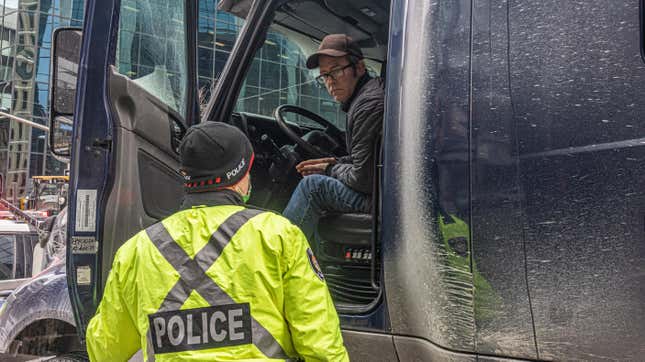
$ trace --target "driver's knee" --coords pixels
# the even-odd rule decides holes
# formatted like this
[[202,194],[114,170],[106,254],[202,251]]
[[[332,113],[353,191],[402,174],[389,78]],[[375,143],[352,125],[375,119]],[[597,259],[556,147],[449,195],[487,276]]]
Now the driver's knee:
[[306,220],[312,220],[315,224],[322,211],[323,203],[321,202],[328,176],[318,175],[311,175],[305,177],[299,182],[282,214],[296,225],[304,228],[305,234],[309,236],[307,225],[310,223]]
[[305,204],[315,204],[317,197],[320,193],[324,183],[324,178],[328,176],[318,175],[310,175],[301,179],[293,193],[289,202],[285,210],[289,210],[300,209]]
[[331,178],[328,176],[317,174],[306,176],[298,183],[297,189],[302,192],[306,194],[314,194],[319,193],[324,186],[328,181]]
[[298,184],[291,197],[291,199],[287,208],[292,204],[307,205],[317,210],[321,208],[325,205],[325,201],[329,196],[329,185],[334,179],[328,176],[316,174],[313,175],[305,176]]

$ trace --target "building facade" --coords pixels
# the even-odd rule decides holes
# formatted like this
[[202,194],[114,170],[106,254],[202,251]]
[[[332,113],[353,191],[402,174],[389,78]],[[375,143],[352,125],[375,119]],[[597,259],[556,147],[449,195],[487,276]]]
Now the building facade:
[[[0,111],[43,125],[48,125],[49,99],[48,88],[52,33],[55,28],[63,26],[81,26],[83,13],[83,0],[0,0],[0,107]],[[47,148],[47,133],[43,131],[5,117],[0,117],[0,171],[4,185],[4,197],[11,200],[24,195],[29,191],[29,178],[34,175],[53,174],[62,174],[65,168],[64,164],[53,158]]]

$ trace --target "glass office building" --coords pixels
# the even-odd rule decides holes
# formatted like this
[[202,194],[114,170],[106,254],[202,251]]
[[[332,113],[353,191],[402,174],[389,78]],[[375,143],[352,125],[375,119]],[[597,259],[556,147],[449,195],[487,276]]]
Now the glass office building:
[[[48,91],[52,30],[62,26],[81,26],[82,22],[84,0],[0,0],[0,112],[8,113],[21,118],[44,125],[48,125],[49,99]],[[65,165],[52,157],[47,149],[47,132],[4,117],[0,113],[0,173],[3,177],[6,198],[11,199],[22,196],[28,191],[29,179],[32,175],[53,174],[64,174]]]

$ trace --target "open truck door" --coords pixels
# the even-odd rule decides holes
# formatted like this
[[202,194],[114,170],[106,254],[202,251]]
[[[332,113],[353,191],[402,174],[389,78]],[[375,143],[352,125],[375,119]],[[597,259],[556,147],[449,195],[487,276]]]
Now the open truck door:
[[[196,90],[194,38],[195,4],[191,1],[162,2],[152,1],[90,1],[87,7],[91,21],[86,22],[81,43],[81,36],[63,46],[82,49],[77,81],[73,82],[78,93],[77,102],[70,107],[69,102],[52,116],[52,140],[54,152],[71,158],[71,168],[67,261],[67,271],[70,293],[81,338],[100,300],[104,283],[109,272],[114,254],[120,245],[138,231],[171,214],[178,209],[182,194],[182,180],[178,172],[177,146],[187,127],[196,121]],[[64,74],[55,72],[52,84],[57,85],[64,81]],[[55,60],[62,68],[66,62],[65,58],[56,56]],[[74,126],[72,135],[66,128],[72,118]],[[65,92],[54,90],[53,97],[59,94],[61,99]],[[168,17],[161,22],[160,14]]]
[[[88,21],[84,26],[82,39],[56,46],[82,49],[76,84],[77,98],[70,112],[69,103],[65,103],[67,111],[53,112],[52,119],[53,129],[51,142],[59,157],[70,157],[70,186],[67,261],[68,284],[80,337],[84,339],[85,330],[100,301],[104,285],[117,249],[135,233],[178,210],[183,194],[183,179],[178,172],[179,167],[178,146],[188,127],[198,121],[199,113],[196,59],[197,49],[197,9],[194,1],[101,1],[88,1]],[[220,84],[234,84],[231,79],[238,79],[245,74],[239,64],[232,60],[224,71]],[[266,15],[277,3],[257,1],[252,10],[268,23],[271,17]],[[228,107],[235,101],[234,92],[223,86],[221,98]],[[232,53],[242,61],[250,64],[249,49],[238,49]],[[259,42],[264,37],[255,30],[244,34]],[[244,29],[266,29],[266,23],[262,27],[247,21]],[[64,76],[55,72],[52,84],[58,85]],[[71,118],[74,125],[72,134],[65,132]],[[208,109],[223,109],[219,104],[211,102]],[[61,65],[67,62],[62,56],[56,58]],[[160,22],[160,13],[169,18]],[[210,116],[216,121],[221,116]]]

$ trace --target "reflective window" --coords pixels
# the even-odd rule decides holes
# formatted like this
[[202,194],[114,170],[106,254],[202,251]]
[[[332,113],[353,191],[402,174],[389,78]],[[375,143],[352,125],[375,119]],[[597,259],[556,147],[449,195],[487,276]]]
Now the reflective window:
[[208,102],[213,88],[223,69],[225,63],[229,56],[235,41],[244,23],[243,19],[238,18],[226,13],[216,13],[214,0],[200,0],[199,5],[198,32],[198,84],[200,92],[200,102],[203,106]]
[[[185,29],[185,2],[165,0],[146,0],[142,1],[124,0],[121,3],[116,62],[118,71],[132,79],[150,93],[158,98],[185,117],[186,113],[187,55]],[[159,20],[159,14],[164,14],[164,20]]]
[[0,235],[0,280],[12,279],[14,278],[13,273],[15,239],[15,235]]
[[[237,104],[237,111],[255,113],[267,116],[273,116],[274,109],[283,104],[297,105],[322,116],[336,125],[341,129],[345,129],[345,117],[339,106],[326,91],[318,86],[314,78],[318,75],[318,69],[310,70],[305,67],[306,56],[316,50],[319,44],[312,39],[293,32],[278,25],[272,25],[262,48],[258,51],[248,74]],[[304,125],[316,127],[321,127],[309,119],[292,114],[287,114],[288,120]]]
[[[319,42],[276,25],[272,25],[262,48],[258,50],[238,97],[236,111],[272,116],[276,107],[285,104],[298,105],[324,117],[342,129],[345,129],[345,116],[340,107],[329,95],[324,88],[317,85],[314,79],[318,74],[318,70],[310,70],[305,67],[306,57],[317,49]],[[198,63],[199,87],[202,94],[202,103],[207,102],[212,88],[219,77],[228,58],[236,38],[244,24],[244,20],[223,12],[218,12],[213,17],[214,10],[213,0],[200,0],[198,28]],[[316,127],[318,125],[307,120],[288,113],[291,121]],[[379,65],[372,62],[366,62],[372,75],[379,75]]]
[[26,278],[31,276],[33,250],[38,240],[35,234],[16,231],[18,232],[12,233],[0,234],[0,280]]

